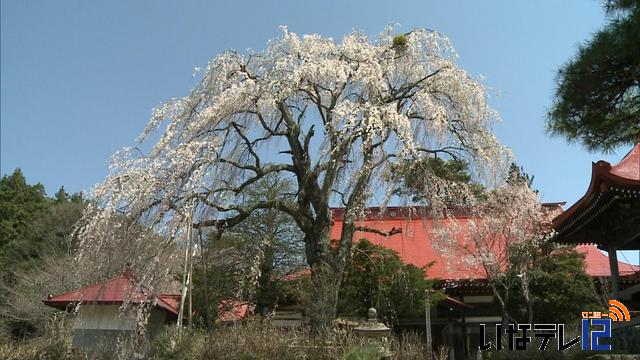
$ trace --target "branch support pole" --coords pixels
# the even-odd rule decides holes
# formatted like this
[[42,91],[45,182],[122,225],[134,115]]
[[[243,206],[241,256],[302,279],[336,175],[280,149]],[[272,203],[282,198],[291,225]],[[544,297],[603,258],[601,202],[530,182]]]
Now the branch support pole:
[[430,302],[429,291],[427,288],[424,293],[425,303],[425,332],[426,336],[427,356],[428,359],[432,359],[432,351],[433,353],[432,344],[431,324],[430,307]]
[[188,220],[187,235],[187,245],[185,251],[185,255],[183,273],[183,280],[180,307],[177,324],[176,325],[179,334],[181,332],[184,319],[184,309],[186,298],[187,292],[190,287],[191,277],[191,272],[189,266],[191,261],[192,251],[192,239],[191,235],[192,227],[193,209],[186,220]]

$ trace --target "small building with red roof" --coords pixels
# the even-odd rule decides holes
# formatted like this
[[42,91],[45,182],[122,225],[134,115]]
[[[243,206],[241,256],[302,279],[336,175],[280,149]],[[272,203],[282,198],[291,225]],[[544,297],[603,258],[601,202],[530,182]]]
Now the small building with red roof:
[[250,316],[252,311],[252,307],[249,303],[245,301],[233,300],[222,300],[218,306],[218,321],[224,324],[232,323],[245,320]]
[[[148,305],[150,309],[146,330],[149,337],[153,338],[161,334],[167,325],[175,324],[178,318],[180,294],[161,294],[157,296],[152,296],[150,291],[138,282],[131,269],[127,269],[119,276],[107,281],[87,286],[74,291],[56,295],[49,295],[44,304],[63,311],[73,311],[77,308],[78,312],[75,320],[72,347],[77,348],[91,347],[102,342],[112,342],[121,337],[126,338],[129,334],[138,331],[137,311],[141,305]],[[122,305],[133,305],[123,313]]]

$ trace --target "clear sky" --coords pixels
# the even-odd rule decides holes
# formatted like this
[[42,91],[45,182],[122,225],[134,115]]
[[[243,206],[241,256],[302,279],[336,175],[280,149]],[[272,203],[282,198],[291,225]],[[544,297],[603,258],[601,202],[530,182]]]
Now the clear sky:
[[145,125],[152,108],[170,97],[186,95],[193,83],[193,68],[206,64],[212,57],[226,49],[262,49],[268,40],[279,35],[279,25],[287,25],[291,31],[301,34],[315,33],[340,39],[355,28],[375,37],[388,23],[399,23],[402,33],[418,26],[432,29],[448,35],[460,55],[459,64],[473,74],[486,76],[486,84],[497,91],[490,102],[501,114],[503,121],[495,127],[498,137],[514,151],[520,165],[535,176],[534,186],[540,190],[544,201],[568,201],[570,205],[583,195],[589,183],[592,161],[603,159],[616,163],[629,149],[620,149],[614,154],[589,153],[578,145],[571,145],[561,138],[549,138],[544,131],[545,115],[551,101],[557,69],[574,54],[578,43],[587,39],[605,23],[601,2],[596,0],[494,1],[329,1],[107,1],[103,2],[3,0],[1,6],[1,118],[0,173],[7,174],[20,166],[30,182],[42,182],[51,195],[62,185],[70,192],[86,190],[105,176],[110,155],[120,147],[132,144]]

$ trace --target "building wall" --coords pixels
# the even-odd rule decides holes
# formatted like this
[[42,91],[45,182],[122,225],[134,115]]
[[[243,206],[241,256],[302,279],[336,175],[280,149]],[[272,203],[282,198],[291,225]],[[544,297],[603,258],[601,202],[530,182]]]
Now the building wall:
[[164,326],[167,324],[167,314],[163,311],[157,309],[153,309],[148,320],[147,330],[148,336],[152,339],[162,334],[168,325]]
[[[85,305],[81,306],[74,325],[74,335],[72,343],[73,348],[112,346],[118,339],[127,340],[135,333],[137,325],[135,319],[134,314],[121,313],[119,305]],[[161,334],[165,330],[166,313],[157,309],[153,309],[149,317],[147,327],[147,335],[152,339]]]
[[81,305],[76,319],[74,329],[108,330],[136,330],[136,323],[134,318],[121,314],[119,305]]

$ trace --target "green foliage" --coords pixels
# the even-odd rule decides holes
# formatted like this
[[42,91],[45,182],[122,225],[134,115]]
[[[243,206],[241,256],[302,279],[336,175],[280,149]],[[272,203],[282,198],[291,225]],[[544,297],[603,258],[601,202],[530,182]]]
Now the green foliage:
[[378,353],[378,349],[374,347],[365,347],[357,346],[350,349],[342,356],[341,360],[376,360],[380,358]]
[[555,251],[549,256],[544,257],[533,275],[535,280],[530,288],[535,299],[534,304],[535,321],[540,322],[569,322],[575,320],[584,309],[593,310],[601,309],[603,305],[598,297],[592,280],[585,270],[584,256],[571,248],[562,248]]
[[7,269],[11,268],[15,265],[24,260],[25,256],[20,250],[24,242],[24,238],[28,230],[30,222],[47,209],[51,202],[46,196],[44,186],[39,183],[35,185],[28,185],[24,176],[20,169],[16,169],[13,174],[3,176],[0,182],[0,268]]
[[68,251],[75,246],[70,242],[70,236],[74,223],[80,218],[84,204],[84,200],[80,194],[68,195],[62,187],[56,194],[55,199],[47,198],[43,184],[28,185],[20,169],[16,169],[13,174],[4,176],[0,181],[0,269],[2,269],[2,280],[6,282],[12,282],[10,272],[32,267],[35,260],[45,254],[61,250]]
[[604,3],[610,17],[609,23],[594,35],[592,39],[579,47],[577,55],[562,67],[558,75],[555,99],[549,114],[547,128],[551,134],[565,136],[568,140],[581,142],[590,150],[611,150],[617,146],[632,144],[640,140],[640,0],[611,0]]
[[[537,323],[569,323],[580,317],[581,311],[592,310],[604,310],[600,299],[597,294],[593,281],[585,270],[584,255],[579,253],[575,249],[567,247],[559,247],[537,257],[535,266],[531,271],[532,280],[530,285],[530,293],[533,303],[533,320]],[[520,289],[514,289],[510,313],[517,319],[523,322],[527,320],[527,311],[525,301]]]
[[512,185],[524,185],[531,188],[535,177],[525,172],[523,167],[519,166],[515,163],[511,163],[509,170],[509,174],[506,180],[506,182]]
[[[425,270],[403,263],[399,255],[394,251],[381,246],[375,245],[363,238],[353,246],[351,256],[347,264],[342,284],[339,291],[338,308],[338,314],[342,316],[366,316],[368,309],[374,306],[378,311],[379,317],[389,323],[394,323],[400,318],[417,317],[424,313],[424,291],[432,286],[424,278]],[[433,296],[435,301],[439,300],[441,296]]]
[[[469,187],[472,194],[482,199],[485,188],[480,184],[473,182],[469,170],[469,165],[466,161],[457,159],[446,160],[435,157],[427,157],[417,161],[407,162],[396,167],[393,171],[393,177],[402,185],[395,192],[396,195],[410,195],[413,202],[425,202],[425,191],[428,191],[430,184],[425,183],[427,177],[425,175],[427,172],[433,174],[438,178],[453,183],[462,184]],[[455,206],[455,200],[452,196],[450,199],[443,199]]]
[[47,295],[72,290],[68,285],[72,283],[68,274],[72,270],[69,264],[73,259],[78,244],[72,233],[75,223],[81,218],[85,203],[62,202],[52,204],[29,223],[21,239],[10,244],[5,249],[11,258],[5,260],[6,264],[11,261],[13,265],[2,270],[3,280],[0,285],[0,333],[10,334],[15,340],[41,334],[46,323],[53,311],[41,302]]
[[[212,322],[217,318],[218,306],[222,300],[239,299],[246,300],[251,289],[248,282],[242,249],[243,239],[231,236],[225,236],[217,241],[209,241],[206,245],[207,259],[198,258],[194,264],[193,281],[193,309],[195,313],[195,324],[205,326],[207,310]],[[205,279],[205,269],[206,271],[206,282]]]

